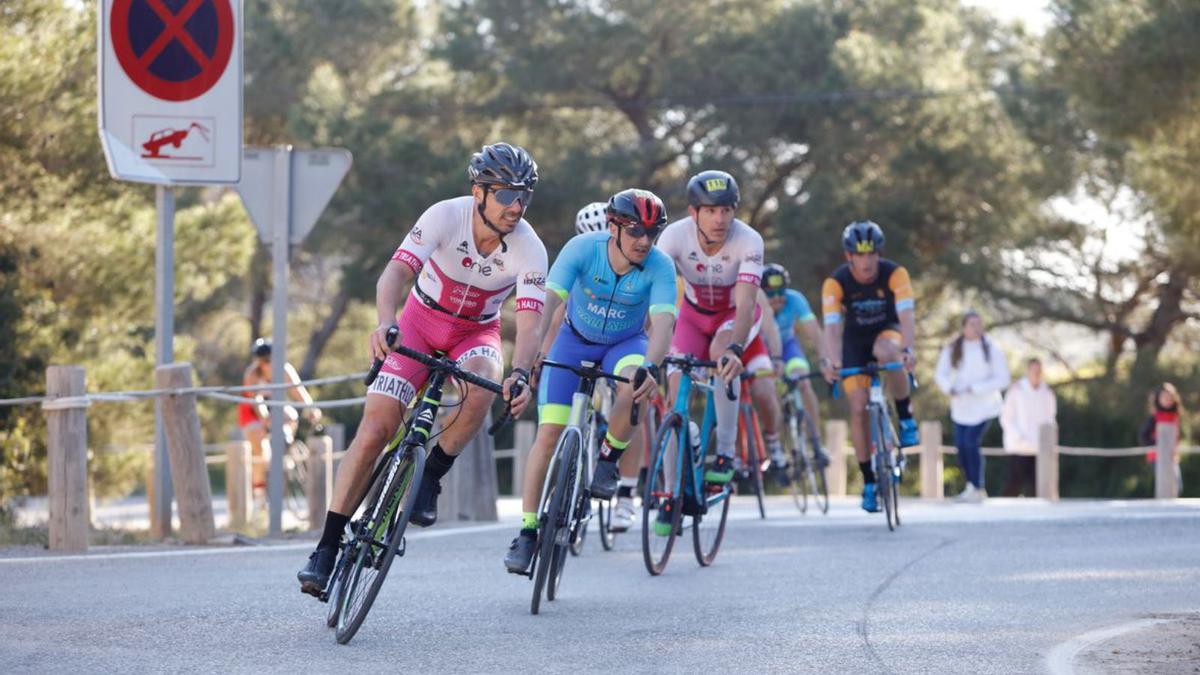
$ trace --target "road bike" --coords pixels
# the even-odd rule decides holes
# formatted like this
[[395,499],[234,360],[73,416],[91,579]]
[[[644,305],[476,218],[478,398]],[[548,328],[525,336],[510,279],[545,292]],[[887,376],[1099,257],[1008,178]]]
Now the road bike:
[[[642,522],[643,559],[649,574],[656,576],[664,572],[677,537],[682,531],[682,516],[687,515],[692,517],[693,549],[700,566],[708,566],[713,562],[723,538],[732,492],[732,482],[719,486],[706,484],[704,478],[706,457],[713,446],[712,438],[715,424],[714,384],[693,379],[693,371],[716,368],[717,362],[696,359],[690,355],[682,358],[668,357],[663,364],[678,367],[681,375],[674,408],[662,420],[647,471],[643,489]],[[702,423],[698,426],[690,420],[689,405],[693,387],[705,393]],[[735,397],[731,386],[727,386],[725,393],[731,401]],[[660,510],[667,518],[660,522]]]
[[[580,535],[591,516],[589,487],[593,468],[593,459],[590,452],[585,452],[592,442],[594,412],[592,403],[597,381],[630,382],[627,378],[607,373],[594,362],[584,361],[578,366],[544,360],[541,366],[568,370],[580,378],[578,389],[573,395],[567,423],[559,437],[545,475],[538,512],[538,540],[528,576],[535,582],[530,607],[532,614],[538,615],[543,594],[548,601],[555,600],[560,586],[569,548]],[[636,427],[638,405],[631,410],[631,423]]]
[[870,363],[863,367],[844,368],[839,371],[840,379],[861,374],[870,377],[870,386],[867,406],[873,467],[877,477],[877,497],[882,504],[889,530],[894,531],[900,524],[898,493],[900,481],[905,464],[905,457],[900,446],[895,426],[892,422],[880,374],[884,372],[904,369],[903,363],[898,361],[885,364]]
[[737,475],[740,480],[748,483],[756,498],[760,517],[766,519],[765,504],[764,473],[770,461],[767,457],[765,442],[759,418],[751,391],[751,386],[756,374],[744,372],[741,376],[741,391],[739,401],[739,419],[737,441],[737,448],[739,464]]
[[[461,391],[465,383],[475,385],[497,394],[502,393],[501,385],[462,369],[441,351],[428,355],[394,343],[399,331],[393,327],[387,334],[387,342],[392,350],[429,368],[429,380],[411,403],[407,424],[402,424],[385,448],[373,471],[364,505],[348,526],[339,551],[339,557],[329,581],[319,599],[328,603],[327,624],[336,629],[337,643],[347,644],[360,628],[380,590],[394,559],[406,553],[405,532],[422,479],[436,416],[442,404],[442,389],[447,380],[457,381]],[[493,435],[512,418],[509,410],[487,430]],[[377,359],[365,379],[368,386],[377,376],[384,361]]]
[[[811,494],[815,505],[823,513],[828,514],[829,500],[825,467],[817,465],[815,458],[808,451],[806,438],[811,438],[814,451],[817,446],[817,430],[805,410],[799,384],[802,379],[821,377],[819,372],[799,378],[785,378],[782,399],[782,408],[791,456],[791,463],[787,470],[790,478],[789,488],[798,509],[802,514],[807,512],[808,502]],[[811,435],[805,435],[806,426]]]

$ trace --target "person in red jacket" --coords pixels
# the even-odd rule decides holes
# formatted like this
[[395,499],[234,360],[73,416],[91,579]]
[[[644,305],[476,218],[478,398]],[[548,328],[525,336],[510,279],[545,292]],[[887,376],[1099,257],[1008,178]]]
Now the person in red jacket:
[[1181,443],[1184,411],[1178,391],[1172,383],[1165,382],[1151,392],[1149,399],[1149,414],[1139,432],[1139,440],[1144,445],[1153,446],[1147,454],[1147,461],[1152,464],[1157,461],[1157,428],[1159,424],[1175,425],[1175,444],[1172,450],[1176,464],[1176,478],[1181,492],[1182,486],[1178,448]]

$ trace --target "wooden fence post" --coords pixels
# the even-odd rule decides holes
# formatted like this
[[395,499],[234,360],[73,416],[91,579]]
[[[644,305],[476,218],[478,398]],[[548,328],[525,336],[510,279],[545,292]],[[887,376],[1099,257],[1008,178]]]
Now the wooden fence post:
[[305,487],[308,512],[308,530],[313,531],[322,530],[332,493],[332,440],[327,434],[312,438],[309,446],[310,454],[307,460],[306,475],[307,483]]
[[1036,493],[1037,497],[1051,501],[1059,501],[1059,463],[1058,440],[1058,427],[1056,423],[1050,422],[1042,425],[1039,430],[1039,442],[1036,463]]
[[249,507],[251,496],[251,456],[250,443],[246,441],[231,441],[226,446],[226,491],[229,514],[229,529],[243,528],[248,523]]
[[830,460],[830,464],[827,475],[828,485],[827,485],[830,496],[846,496],[848,475],[846,462],[848,431],[848,423],[844,420],[827,420],[825,432],[826,445]]
[[[205,544],[216,535],[212,504],[212,497],[203,448],[195,394],[161,395],[165,430],[168,443],[172,480],[177,500],[181,526],[180,535],[184,543]],[[192,386],[191,363],[181,362],[156,367],[156,383],[159,388],[186,388]]]
[[1178,495],[1178,482],[1176,476],[1176,467],[1175,448],[1177,440],[1178,428],[1175,424],[1158,423],[1156,427],[1156,434],[1155,495],[1155,499],[1176,499]]
[[520,498],[522,494],[528,454],[533,445],[537,431],[537,426],[535,422],[524,420],[514,422],[513,445],[512,483],[514,496]]
[[[48,435],[49,547],[54,550],[85,551],[88,546],[89,523],[86,403],[59,407],[48,401],[45,406]],[[85,369],[78,366],[51,366],[46,370],[47,393],[49,397],[66,397],[86,395]]]
[[944,461],[942,451],[942,422],[936,421],[924,421],[920,423],[920,437],[921,443],[920,460],[921,482],[921,494],[922,498],[942,499],[944,495],[944,484],[943,477]]

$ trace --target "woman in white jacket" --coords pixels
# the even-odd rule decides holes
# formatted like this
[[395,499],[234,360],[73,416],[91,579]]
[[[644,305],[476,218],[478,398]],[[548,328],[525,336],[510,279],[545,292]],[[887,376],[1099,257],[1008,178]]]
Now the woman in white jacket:
[[984,461],[981,449],[981,439],[991,421],[1000,415],[1002,403],[1001,393],[1009,384],[1011,379],[1004,354],[997,345],[984,335],[983,323],[979,314],[970,309],[963,317],[961,332],[943,348],[940,354],[935,375],[936,382],[950,397],[950,411],[955,430],[955,442],[960,464],[968,482],[958,499],[977,502],[986,497],[983,481]]
[[1043,380],[1042,365],[1038,358],[1030,358],[1026,365],[1026,376],[1015,382],[1005,395],[1003,410],[1000,420],[1003,430],[1004,449],[1009,454],[1010,474],[1004,490],[1004,496],[1017,496],[1028,486],[1027,496],[1034,496],[1036,488],[1036,456],[1042,425],[1055,422],[1057,409],[1055,394]]

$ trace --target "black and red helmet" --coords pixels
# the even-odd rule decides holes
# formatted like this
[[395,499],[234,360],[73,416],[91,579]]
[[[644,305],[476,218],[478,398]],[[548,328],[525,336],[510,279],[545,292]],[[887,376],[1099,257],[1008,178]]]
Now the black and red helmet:
[[667,222],[667,216],[663,202],[659,197],[650,191],[630,188],[617,193],[610,198],[605,210],[608,223],[622,226],[641,226],[647,228],[659,228]]

